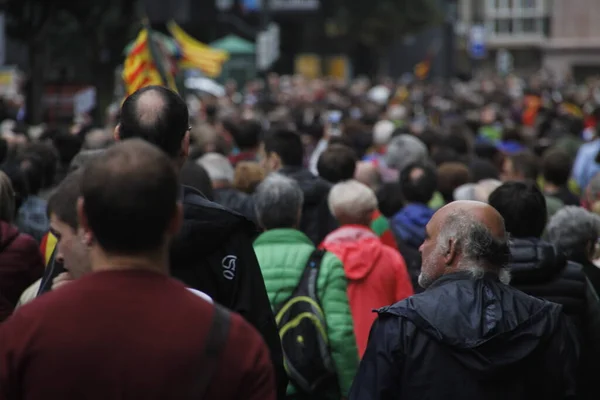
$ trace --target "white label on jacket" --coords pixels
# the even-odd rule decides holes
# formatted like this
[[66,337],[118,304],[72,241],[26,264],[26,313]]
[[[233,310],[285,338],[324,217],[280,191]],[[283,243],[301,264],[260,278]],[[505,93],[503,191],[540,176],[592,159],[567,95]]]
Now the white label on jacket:
[[224,270],[223,272],[223,276],[228,280],[232,280],[235,278],[236,264],[237,260],[237,256],[233,255],[229,255],[225,257],[224,257],[222,261],[222,266]]

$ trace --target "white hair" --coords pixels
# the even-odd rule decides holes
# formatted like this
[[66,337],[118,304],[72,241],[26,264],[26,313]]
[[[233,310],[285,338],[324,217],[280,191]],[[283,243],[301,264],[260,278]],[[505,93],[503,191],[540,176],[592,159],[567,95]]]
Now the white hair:
[[348,180],[334,185],[329,194],[328,201],[330,212],[337,218],[342,215],[348,218],[356,218],[357,221],[376,210],[378,206],[376,195],[369,187],[355,180]]
[[197,160],[197,164],[204,168],[212,182],[223,181],[231,183],[233,182],[235,174],[234,168],[226,157],[218,153],[208,153]]
[[383,146],[387,144],[390,140],[395,129],[395,124],[388,120],[381,120],[376,123],[373,128],[373,141],[375,145]]

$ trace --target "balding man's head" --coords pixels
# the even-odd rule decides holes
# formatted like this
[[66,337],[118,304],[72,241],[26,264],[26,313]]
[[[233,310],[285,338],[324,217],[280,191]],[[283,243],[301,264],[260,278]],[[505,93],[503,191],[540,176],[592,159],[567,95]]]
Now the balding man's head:
[[189,115],[186,103],[178,94],[169,89],[159,86],[148,86],[137,91],[128,97],[122,105],[120,123],[117,128],[116,134],[119,139],[140,138],[157,146],[174,159],[181,157],[182,152],[188,154],[184,141],[189,130]]
[[463,270],[471,272],[475,277],[481,277],[486,272],[497,273],[503,282],[508,283],[509,276],[504,267],[508,262],[510,254],[503,219],[495,209],[485,203],[469,201],[458,201],[449,204],[436,212],[426,228],[427,237],[420,249],[423,258],[422,271],[419,281],[422,287],[427,287],[442,275]]
[[362,161],[357,163],[356,168],[355,175],[355,179],[363,184],[369,186],[373,190],[377,190],[381,184],[381,175],[378,168],[374,163]]
[[95,238],[95,241],[104,252],[114,254],[138,254],[156,251],[165,245],[168,234],[173,233],[179,223],[181,211],[178,202],[178,182],[177,175],[171,161],[164,153],[154,146],[138,139],[131,139],[115,145],[92,161],[84,171],[81,188],[82,198],[78,207],[78,214],[82,227]]

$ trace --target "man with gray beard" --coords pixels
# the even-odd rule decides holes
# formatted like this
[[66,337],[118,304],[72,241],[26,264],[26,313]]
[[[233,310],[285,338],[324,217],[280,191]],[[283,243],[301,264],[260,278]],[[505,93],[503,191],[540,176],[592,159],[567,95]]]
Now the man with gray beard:
[[573,398],[576,393],[575,376],[578,354],[578,348],[570,322],[562,315],[562,306],[529,296],[507,285],[511,277],[505,267],[510,255],[503,219],[495,209],[484,203],[459,201],[445,206],[436,213],[426,227],[426,239],[419,249],[423,261],[419,284],[426,288],[424,292],[377,311],[379,315],[372,328],[368,346],[349,396],[350,400],[423,399],[529,399],[533,398],[558,399]]

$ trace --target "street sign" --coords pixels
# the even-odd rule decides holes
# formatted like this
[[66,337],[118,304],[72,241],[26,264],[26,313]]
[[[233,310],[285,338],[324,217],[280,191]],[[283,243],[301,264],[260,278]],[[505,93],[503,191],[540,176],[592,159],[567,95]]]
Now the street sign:
[[271,23],[266,30],[259,33],[256,40],[257,46],[257,66],[260,71],[266,71],[280,58],[280,32],[279,27],[276,23]]
[[469,52],[472,58],[476,59],[480,59],[485,58],[487,52],[486,49],[486,34],[484,26],[480,25],[476,25],[471,28],[469,42]]
[[497,53],[496,58],[496,66],[497,72],[501,75],[507,75],[511,73],[513,69],[513,56],[508,50],[504,49],[500,49]]

